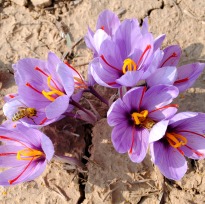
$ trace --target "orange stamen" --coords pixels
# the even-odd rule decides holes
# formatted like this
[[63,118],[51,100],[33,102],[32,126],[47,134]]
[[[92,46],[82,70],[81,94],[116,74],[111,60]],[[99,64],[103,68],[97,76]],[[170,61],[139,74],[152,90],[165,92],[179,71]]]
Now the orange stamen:
[[166,138],[170,145],[175,148],[178,148],[182,146],[187,144],[187,140],[186,137],[183,136],[179,134],[175,133],[166,133]]

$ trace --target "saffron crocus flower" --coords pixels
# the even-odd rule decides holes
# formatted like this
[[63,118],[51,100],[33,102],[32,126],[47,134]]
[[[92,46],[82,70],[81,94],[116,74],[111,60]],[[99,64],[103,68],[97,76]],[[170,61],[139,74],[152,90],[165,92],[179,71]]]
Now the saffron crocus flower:
[[46,116],[41,123],[42,123],[48,119],[57,119],[64,113],[68,110],[70,98],[74,92],[74,78],[70,68],[63,63],[55,54],[50,52],[48,55],[48,60],[46,61],[30,58],[26,58],[18,61],[13,67],[15,72],[15,79],[18,86],[18,93],[20,98],[27,104],[29,104],[29,107],[36,107],[37,105],[39,109],[44,108]]
[[89,73],[91,73],[95,81],[99,84],[103,86],[111,87],[116,88],[123,86],[131,87],[136,85],[140,80],[144,80],[152,74],[159,65],[163,56],[163,52],[158,49],[161,45],[166,35],[161,35],[155,40],[150,32],[148,32],[148,19],[146,18],[143,23],[141,29],[138,22],[136,19],[126,20],[120,23],[118,18],[115,14],[110,11],[106,10],[100,14],[97,25],[97,30],[94,34],[90,29],[85,39],[89,48],[94,51],[94,60],[90,63],[89,68]]
[[[146,87],[140,87],[134,88],[129,91],[124,95],[122,99],[117,99],[111,106],[108,112],[108,118],[107,118],[109,126],[114,126],[111,137],[115,149],[120,153],[124,153],[128,152],[130,159],[134,162],[141,162],[144,158],[146,154],[148,148],[149,136],[149,130],[154,126],[159,126],[158,123],[160,121],[170,117],[176,113],[177,109],[175,104],[170,104],[174,98],[176,98],[178,94],[178,89],[173,86],[163,85],[159,85],[150,88],[146,91]],[[160,122],[161,128],[163,128],[163,123]]]
[[34,179],[42,174],[46,167],[47,162],[51,160],[53,156],[54,152],[54,148],[52,143],[48,137],[38,130],[26,127],[21,124],[17,124],[16,128],[10,127],[9,128],[8,124],[0,126],[0,140],[3,144],[0,147],[0,166],[8,169],[0,173],[0,185],[5,186],[15,185],[19,183],[30,181]]
[[103,41],[100,47],[99,52],[99,57],[94,58],[89,67],[91,73],[93,77],[97,83],[103,86],[118,88],[122,86],[130,87],[134,86],[141,80],[146,79],[149,75],[153,73],[158,66],[163,56],[161,51],[158,48],[155,52],[154,39],[151,33],[147,32],[146,33],[142,32],[137,21],[134,19],[131,20],[125,20],[118,28],[115,34],[112,39],[107,39]]
[[174,85],[178,88],[180,92],[182,92],[191,87],[202,72],[205,66],[205,64],[203,63],[194,63],[181,66],[176,69],[175,67],[177,67],[181,56],[181,49],[178,45],[173,45],[168,47],[163,50],[164,54],[164,55],[159,65],[159,67],[150,77],[146,79],[146,81],[149,87],[154,85],[161,84],[167,84]]
[[[186,160],[184,156],[194,159],[201,159],[205,157],[205,135],[204,137],[205,129],[204,123],[205,119],[205,114],[201,113],[182,112],[174,116],[169,120],[159,122],[158,126],[153,127],[150,133],[150,149],[153,163],[157,165],[164,176],[170,179],[175,180],[179,180],[183,177],[187,170],[187,164]],[[163,123],[163,129],[162,127],[159,123]]]

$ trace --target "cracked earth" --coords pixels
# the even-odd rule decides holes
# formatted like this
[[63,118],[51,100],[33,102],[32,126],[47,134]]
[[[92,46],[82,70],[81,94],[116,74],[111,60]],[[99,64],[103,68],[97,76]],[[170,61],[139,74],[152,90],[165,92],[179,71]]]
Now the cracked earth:
[[[80,169],[54,161],[50,163],[43,175],[34,181],[8,188],[0,187],[0,203],[11,204],[21,203],[26,204],[40,203],[53,204],[75,203],[92,204],[115,204],[122,203],[139,204],[178,203],[182,204],[189,203],[205,203],[205,160],[197,161],[189,160],[189,170],[181,181],[176,182],[165,179],[160,173],[157,168],[153,166],[148,155],[141,164],[135,164],[131,162],[126,154],[120,156],[112,146],[110,138],[111,129],[106,123],[106,107],[90,95],[86,96],[99,112],[101,118],[93,127],[68,118],[44,128],[45,133],[52,139],[57,154],[62,155],[74,156],[80,160],[87,166],[85,170]],[[98,14],[105,9],[109,9],[117,13],[122,21],[127,18],[137,18],[141,23],[143,18],[148,16],[149,22],[149,28],[155,37],[163,33],[167,35],[162,47],[173,44],[177,44],[181,46],[183,52],[180,64],[198,61],[205,62],[205,0],[140,0],[136,1],[130,0],[71,0],[55,0],[48,6],[43,8],[34,7],[29,0],[27,6],[22,6],[8,0],[0,0],[0,109],[0,123],[5,120],[2,110],[3,103],[3,96],[17,91],[12,72],[11,66],[21,58],[30,57],[45,59],[49,50],[55,52],[59,57],[63,58],[73,45],[78,42],[73,51],[69,55],[73,65],[86,77],[88,63],[92,56],[81,39],[87,31],[88,24],[94,30]],[[180,107],[180,111],[192,111],[205,112],[205,73],[203,73],[194,86],[181,95],[176,101]],[[97,87],[100,93],[106,97],[110,96],[115,93],[102,87]]]

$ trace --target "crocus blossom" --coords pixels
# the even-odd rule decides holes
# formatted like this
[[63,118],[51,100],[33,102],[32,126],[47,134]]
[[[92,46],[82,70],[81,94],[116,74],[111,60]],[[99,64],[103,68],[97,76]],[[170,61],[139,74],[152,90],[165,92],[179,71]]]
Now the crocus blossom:
[[164,176],[170,179],[179,180],[183,177],[187,170],[187,164],[186,160],[184,156],[194,159],[201,159],[205,157],[205,135],[204,137],[205,129],[204,123],[205,119],[205,114],[201,113],[183,112],[175,115],[171,119],[159,122],[164,124],[163,128],[159,131],[154,126],[150,133],[150,149],[153,163],[157,165]]
[[7,124],[3,124],[0,128],[0,140],[3,144],[0,147],[0,166],[8,169],[0,173],[0,185],[5,186],[15,185],[23,182],[30,181],[42,174],[46,167],[47,162],[49,162],[52,158],[54,153],[54,149],[53,145],[51,141],[48,137],[38,130],[26,127],[21,124],[17,124],[16,127],[10,126]]
[[95,57],[91,63],[90,62],[89,68],[94,79],[97,83],[103,86],[112,87],[117,88],[123,86],[131,87],[136,85],[139,81],[148,77],[157,67],[162,58],[162,51],[158,50],[154,52],[154,40],[152,34],[147,32],[145,34],[141,32],[138,22],[134,19],[130,20],[125,20],[119,27],[112,39],[107,39],[103,41],[100,47],[99,52],[100,57]]
[[160,63],[158,68],[151,76],[146,79],[146,81],[149,87],[159,84],[169,84],[178,87],[179,91],[182,92],[191,87],[202,72],[205,67],[205,63],[196,63],[188,64],[181,66],[180,66],[176,69],[178,65],[181,55],[181,48],[177,45],[167,46],[163,51],[163,57]]
[[114,127],[112,131],[112,142],[116,150],[120,153],[124,153],[128,152],[130,159],[134,162],[141,162],[144,158],[146,154],[148,147],[149,135],[149,131],[153,126],[157,126],[160,132],[164,125],[163,123],[157,123],[160,121],[170,117],[175,114],[177,110],[177,106],[174,104],[170,104],[174,98],[176,98],[178,94],[178,90],[175,86],[162,85],[152,87],[146,91],[146,87],[140,87],[134,88],[129,91],[124,95],[122,99],[117,99],[111,106],[108,112],[107,116],[108,124]]
[[62,114],[68,110],[70,98],[74,92],[74,86],[75,84],[73,75],[71,69],[61,61],[55,54],[50,52],[48,55],[47,61],[39,60],[40,59],[27,58],[19,60],[13,67],[15,72],[15,79],[18,86],[18,94],[21,99],[27,104],[31,107],[37,107],[37,109],[45,109],[46,118],[40,123],[42,123],[48,119],[58,119]]

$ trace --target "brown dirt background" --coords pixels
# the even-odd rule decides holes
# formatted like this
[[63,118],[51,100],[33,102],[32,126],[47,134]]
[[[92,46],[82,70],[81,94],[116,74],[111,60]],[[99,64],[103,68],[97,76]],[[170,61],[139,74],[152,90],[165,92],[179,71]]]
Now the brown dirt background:
[[[67,203],[100,204],[104,203],[144,204],[152,203],[161,204],[165,203],[196,204],[205,203],[205,160],[197,161],[189,160],[189,170],[181,181],[176,182],[165,179],[151,162],[149,154],[141,164],[132,163],[126,154],[120,155],[113,149],[110,139],[111,128],[106,124],[106,108],[99,101],[88,95],[89,99],[99,111],[102,118],[94,127],[91,132],[90,126],[84,124],[78,121],[72,121],[68,118],[63,121],[45,128],[45,132],[50,136],[54,143],[56,152],[61,155],[72,155],[80,159],[86,153],[89,158],[87,164],[87,172],[81,172],[77,169],[71,170],[72,166],[51,162],[42,176],[34,181],[8,188],[0,187],[0,203],[11,204],[45,204],[62,204]],[[180,64],[198,61],[205,62],[205,0],[199,0],[97,0],[78,0],[70,1],[56,0],[52,2],[51,6],[44,8],[33,7],[30,1],[26,8],[6,0],[0,0],[0,99],[0,123],[5,119],[2,112],[3,96],[9,93],[16,92],[17,88],[14,81],[13,76],[10,72],[12,64],[25,57],[33,57],[45,59],[49,50],[55,52],[60,58],[69,50],[66,44],[65,36],[69,34],[73,44],[86,34],[88,24],[94,30],[98,14],[105,9],[110,9],[119,14],[120,19],[131,18],[136,18],[140,21],[148,15],[150,32],[151,30],[155,37],[165,32],[166,36],[163,47],[173,44],[178,44],[182,47],[183,53]],[[205,73],[203,73],[194,86],[180,96],[177,100],[180,106],[180,111],[198,111],[205,112]],[[92,55],[86,47],[84,41],[75,47],[74,52],[76,56],[72,61],[73,66],[77,67],[82,74],[86,76],[88,65],[78,66],[90,61]],[[112,92],[102,87],[98,90],[107,97]],[[79,137],[73,136],[74,131]],[[88,140],[92,134],[92,141]],[[91,145],[86,147],[86,143]],[[83,137],[87,138],[86,142]]]

